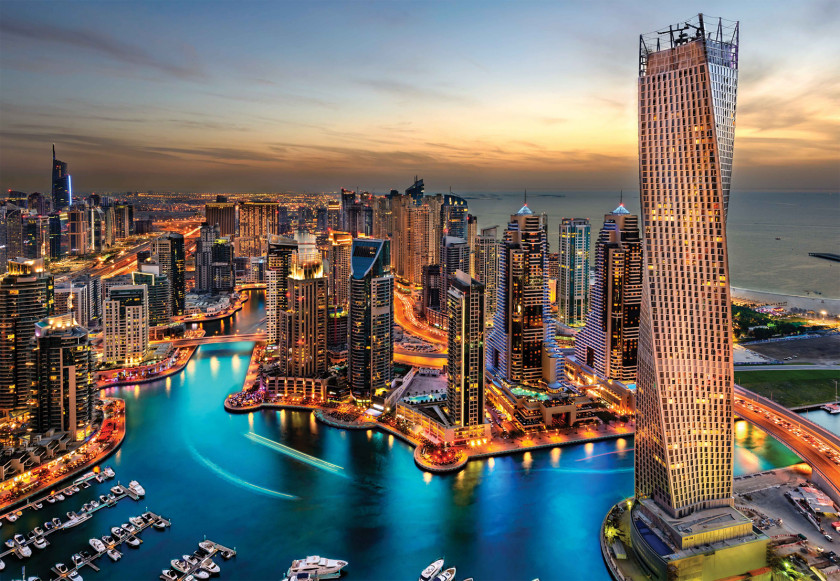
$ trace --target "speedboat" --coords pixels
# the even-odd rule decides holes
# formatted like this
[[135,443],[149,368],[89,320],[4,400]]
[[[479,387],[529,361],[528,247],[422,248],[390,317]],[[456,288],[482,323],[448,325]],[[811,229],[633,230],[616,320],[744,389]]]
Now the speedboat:
[[78,567],[80,564],[84,562],[84,558],[78,553],[72,555],[71,559],[74,565],[74,566]]
[[419,581],[431,581],[435,576],[439,574],[444,564],[444,559],[438,559],[425,568],[420,575]]
[[61,501],[65,500],[65,496],[60,492],[55,495],[55,499],[59,501]]
[[62,563],[58,563],[54,566],[56,570],[63,575],[67,574],[69,570],[68,570],[67,566]]
[[118,484],[110,489],[112,494],[117,495],[122,494],[123,492],[123,488],[122,486]]
[[102,541],[96,538],[91,538],[89,541],[90,546],[98,553],[105,552],[106,548]]
[[143,487],[135,479],[129,483],[129,489],[131,490],[136,494],[141,497],[145,495],[145,491]]
[[51,495],[47,497],[46,500],[48,503],[52,504],[56,502],[56,500],[55,496]]
[[72,519],[77,518],[78,515],[77,515],[75,511],[70,511],[66,513],[66,515],[68,519]]
[[5,541],[5,546],[9,548],[13,548],[15,544],[15,542],[13,539],[9,539]]
[[83,511],[86,512],[90,511],[91,507],[91,504],[89,503],[85,503],[82,508]]
[[132,535],[126,539],[127,544],[131,547],[137,548],[140,544],[140,541],[136,536]]
[[68,578],[72,581],[83,581],[83,579],[80,574],[76,571],[74,571],[76,570],[72,571],[68,574]]
[[108,501],[108,497],[105,495],[100,495],[99,498],[102,504],[109,502]]
[[103,471],[106,478],[111,478],[115,477],[115,473],[113,469],[110,467],[105,467]]
[[195,571],[191,574],[197,579],[202,580],[207,579],[210,577],[210,573],[202,569],[199,569]]
[[179,575],[175,571],[170,569],[162,570],[161,579],[168,581],[177,581]]
[[134,533],[137,529],[136,528],[133,524],[125,523],[124,523],[120,525],[122,529],[130,533]]
[[435,581],[453,581],[456,573],[456,567],[452,567],[447,569],[438,575],[435,579]]
[[92,500],[90,503],[91,508],[94,509],[98,508],[100,505],[99,501],[95,500]]
[[105,535],[101,537],[104,544],[107,546],[115,545],[116,544],[116,540],[110,535]]
[[42,536],[38,535],[40,536],[36,536],[35,541],[34,539],[33,544],[37,549],[42,549],[46,548],[47,544],[47,543],[46,539]]
[[157,530],[163,530],[166,528],[166,524],[162,519],[158,519],[151,525]]
[[200,542],[199,543],[199,547],[204,550],[210,552],[216,551],[215,550],[215,545],[210,541],[205,540]]
[[115,562],[119,560],[122,556],[120,552],[115,549],[109,549],[107,552],[108,557],[112,559],[111,560]]
[[5,566],[5,564],[1,559],[0,561],[0,571],[4,570]]
[[186,573],[189,569],[189,565],[185,562],[177,559],[173,559],[170,563],[171,567],[177,571],[182,573]]
[[18,518],[16,514],[14,513],[9,513],[6,517],[7,521],[11,523],[15,522]]
[[39,510],[43,508],[43,504],[40,502],[34,504],[34,508],[37,510]]
[[18,553],[19,558],[27,558],[31,556],[32,552],[28,545],[19,545],[16,549],[17,555]]
[[145,523],[142,517],[130,517],[129,520],[131,524],[132,524],[139,529],[139,528],[143,527]]
[[47,531],[49,531],[53,529],[54,528],[54,524],[50,521],[46,521],[44,524],[44,529]]
[[18,533],[13,536],[13,539],[15,543],[20,544],[24,544],[26,543],[26,539],[22,534]]
[[76,526],[93,517],[90,513],[86,513],[80,516],[75,516],[64,523],[63,528],[68,529]]
[[126,535],[126,531],[119,527],[116,526],[111,528],[111,532],[114,537],[116,538],[120,538]]
[[72,496],[75,492],[72,487],[68,487],[62,491],[66,498],[67,497]]
[[[345,561],[329,559],[318,556],[308,556],[304,559],[294,560],[286,574],[289,578],[299,573],[308,573],[313,577],[320,579],[330,579],[339,577],[343,568],[349,564]],[[444,581],[451,581],[451,579],[447,579]]]
[[191,566],[195,566],[199,564],[199,560],[194,556],[192,555],[182,555],[182,560],[186,562]]
[[76,493],[80,492],[81,489],[80,489],[78,485],[73,485],[72,488],[73,492]]
[[201,563],[201,567],[206,570],[212,574],[220,574],[220,569],[219,565],[215,563],[212,559],[208,557]]
[[60,527],[62,523],[60,519],[56,517],[52,519],[52,523],[56,528]]
[[103,475],[99,474],[98,474],[94,477],[98,483],[100,483],[104,482],[105,478]]
[[37,535],[43,535],[44,533],[43,529],[40,527],[36,526],[33,530],[33,532]]

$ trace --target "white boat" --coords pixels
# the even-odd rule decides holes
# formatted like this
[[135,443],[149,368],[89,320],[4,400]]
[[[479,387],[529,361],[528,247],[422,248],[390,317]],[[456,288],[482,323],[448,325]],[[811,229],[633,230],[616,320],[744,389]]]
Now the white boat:
[[140,545],[140,541],[136,536],[132,535],[126,539],[127,544],[131,547],[137,547]]
[[38,502],[34,504],[34,508],[37,510],[39,510],[43,508],[43,504],[40,502]]
[[11,523],[15,522],[18,518],[16,514],[12,513],[9,513],[6,517],[7,521]]
[[443,567],[444,563],[444,559],[438,559],[425,568],[420,574],[419,581],[431,581],[435,576],[439,574]]
[[145,494],[145,490],[135,479],[129,483],[129,489],[142,498]]
[[106,478],[111,478],[115,477],[115,473],[113,469],[110,467],[105,467],[103,471],[104,474]]
[[104,545],[102,541],[96,538],[91,538],[89,541],[90,546],[98,553],[104,552],[106,550]]
[[80,574],[76,571],[74,571],[76,570],[72,571],[68,574],[68,578],[72,581],[83,581],[83,579]]
[[59,501],[61,501],[65,500],[65,496],[61,493],[59,493],[55,495],[55,499]]
[[200,542],[199,543],[199,547],[204,550],[209,552],[213,552],[217,549],[215,549],[215,545],[210,541],[205,540]]
[[164,579],[168,581],[176,581],[179,577],[177,573],[170,569],[165,569],[167,570],[162,570],[161,579]]
[[20,558],[27,558],[31,556],[32,552],[30,548],[26,545],[18,545],[16,552]]
[[[329,559],[318,556],[308,556],[304,559],[294,560],[291,566],[286,573],[287,577],[291,577],[300,573],[308,573],[312,577],[318,579],[331,579],[339,577],[343,568],[349,564],[345,561]],[[445,581],[452,581],[448,579]]]
[[447,569],[438,575],[435,579],[435,581],[453,581],[456,573],[456,567],[452,567]]
[[46,500],[48,503],[52,504],[56,502],[56,498],[52,495],[51,495],[47,497]]
[[117,495],[122,494],[123,492],[123,488],[122,486],[118,484],[110,489],[112,494]]
[[212,574],[216,574],[220,573],[220,569],[219,565],[215,563],[212,559],[208,557],[201,563],[201,567],[206,570]]
[[210,573],[201,569],[199,569],[195,571],[191,574],[197,579],[204,580],[204,579],[208,579],[210,577]]
[[99,474],[98,474],[94,477],[97,482],[100,483],[104,482],[105,478],[103,475]]
[[9,548],[13,548],[15,544],[15,541],[12,539],[7,539],[5,542],[5,546]]
[[141,517],[130,517],[129,520],[133,525],[139,529],[139,528],[143,527],[145,523]]
[[85,514],[78,516],[73,517],[64,523],[62,528],[67,529],[74,527],[84,522],[92,517],[92,515],[86,512]]
[[119,527],[116,526],[111,528],[111,532],[114,537],[117,538],[122,538],[126,533],[124,530]]
[[46,539],[42,536],[37,536],[33,542],[33,544],[36,548],[41,549],[42,549],[46,548],[47,544],[47,543]]
[[186,573],[189,569],[189,567],[187,563],[183,561],[176,559],[172,559],[170,564],[173,569],[182,573]]
[[166,524],[163,520],[159,519],[154,522],[152,526],[157,530],[163,530],[166,528]]
[[115,549],[108,549],[107,554],[111,560],[115,562],[119,560],[121,558],[122,554],[118,551]]
[[137,528],[132,524],[128,523],[124,523],[120,525],[122,529],[130,533],[133,533],[137,531]]
[[5,564],[1,559],[0,561],[0,571],[4,570],[5,568]]

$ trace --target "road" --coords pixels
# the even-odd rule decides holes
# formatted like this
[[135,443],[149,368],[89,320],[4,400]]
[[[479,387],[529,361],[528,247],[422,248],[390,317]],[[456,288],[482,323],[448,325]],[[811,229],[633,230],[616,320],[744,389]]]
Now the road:
[[734,368],[736,372],[752,371],[797,371],[820,370],[835,370],[840,371],[840,365],[803,365],[789,364],[787,365],[735,365]]
[[434,345],[445,345],[447,338],[446,333],[442,331],[429,326],[415,317],[413,307],[413,301],[409,296],[397,291],[395,293],[394,312],[395,322],[404,329],[406,333],[419,338]]
[[736,385],[734,412],[740,417],[748,421],[779,440],[798,455],[823,477],[824,485],[833,487],[835,496],[840,495],[840,438],[797,414],[769,400]]

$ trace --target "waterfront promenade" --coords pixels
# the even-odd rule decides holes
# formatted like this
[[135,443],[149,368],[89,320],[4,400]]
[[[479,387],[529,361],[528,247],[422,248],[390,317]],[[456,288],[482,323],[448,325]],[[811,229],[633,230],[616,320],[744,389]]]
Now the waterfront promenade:
[[178,348],[178,352],[171,366],[156,372],[157,365],[98,372],[97,380],[97,388],[102,389],[116,386],[148,383],[177,374],[185,368],[197,349],[198,345],[187,345]]
[[4,511],[18,505],[34,495],[57,486],[90,469],[114,453],[123,443],[126,433],[125,410],[125,400],[116,398],[102,398],[106,412],[99,431],[91,435],[88,440],[77,449],[38,466],[22,474],[17,475],[0,483],[0,511]]

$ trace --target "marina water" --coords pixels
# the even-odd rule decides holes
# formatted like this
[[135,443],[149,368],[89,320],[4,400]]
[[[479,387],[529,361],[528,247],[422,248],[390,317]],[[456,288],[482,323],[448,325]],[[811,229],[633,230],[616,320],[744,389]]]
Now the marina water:
[[[89,549],[88,538],[109,534],[111,528],[148,509],[173,520],[166,532],[146,530],[139,549],[124,548],[121,561],[99,560],[99,574],[86,567],[80,572],[86,580],[157,579],[170,560],[195,550],[204,537],[238,549],[237,558],[220,562],[223,579],[279,580],[293,559],[315,554],[348,560],[345,578],[360,580],[414,579],[429,562],[441,556],[458,569],[458,579],[473,576],[480,581],[523,579],[609,579],[598,546],[598,528],[610,505],[633,493],[633,438],[506,456],[471,463],[456,475],[432,476],[415,467],[410,447],[386,433],[337,430],[317,423],[309,412],[273,411],[234,416],[223,411],[224,396],[241,388],[253,342],[202,345],[182,374],[145,385],[108,389],[108,395],[126,398],[128,434],[119,452],[104,463],[114,467],[117,477],[36,512],[28,511],[14,524],[4,522],[0,536],[4,540],[66,513],[103,494],[116,483],[136,479],[145,487],[146,497],[138,502],[126,498],[113,508],[101,510],[79,527],[48,536],[51,545],[23,563],[7,557],[3,579],[14,578],[24,563],[28,573],[50,578],[49,568],[57,562],[69,563],[71,554]],[[776,441],[744,423],[737,424],[736,475],[795,463],[798,459]],[[231,321],[206,324],[210,333],[252,332],[263,323],[262,294],[258,292]],[[251,432],[283,446],[269,445]]]

